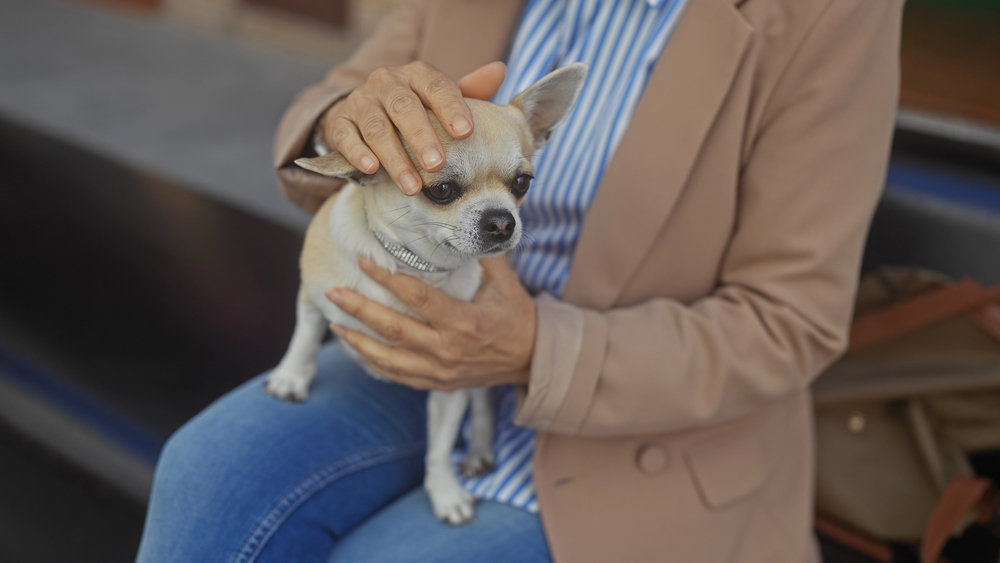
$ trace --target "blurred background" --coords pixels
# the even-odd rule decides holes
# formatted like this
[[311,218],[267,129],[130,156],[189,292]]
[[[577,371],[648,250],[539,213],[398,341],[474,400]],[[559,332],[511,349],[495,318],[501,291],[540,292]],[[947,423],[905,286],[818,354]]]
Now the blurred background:
[[[295,94],[345,57],[398,0],[0,0],[0,562],[129,562],[135,557],[155,460],[168,435],[222,393],[278,362],[291,333],[299,246],[307,217],[279,196],[270,163],[272,135],[281,114]],[[866,250],[865,269],[884,264],[916,265],[989,283],[1000,283],[1000,0],[909,0],[904,17],[901,106],[887,185]],[[824,543],[828,562],[867,560]]]

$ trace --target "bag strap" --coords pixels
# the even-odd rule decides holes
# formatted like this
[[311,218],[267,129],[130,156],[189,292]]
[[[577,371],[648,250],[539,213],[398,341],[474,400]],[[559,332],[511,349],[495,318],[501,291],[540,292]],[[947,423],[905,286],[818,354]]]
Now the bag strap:
[[866,535],[844,526],[820,514],[816,514],[814,521],[815,530],[831,540],[858,553],[862,554],[880,563],[892,563],[894,556],[891,546],[884,542],[871,538]]
[[977,505],[985,498],[991,487],[991,482],[988,478],[978,477],[956,477],[949,484],[936,505],[924,532],[920,549],[920,563],[938,563],[939,557],[947,541]]
[[[938,563],[943,548],[958,526],[979,507],[977,522],[984,525],[1000,506],[1000,497],[993,488],[990,479],[981,477],[959,477],[952,480],[939,500],[925,529],[920,547],[919,559],[920,563]],[[816,531],[835,542],[880,563],[892,563],[895,559],[891,545],[856,531],[820,514],[815,514],[814,526]]]
[[[856,351],[913,331],[964,312],[977,310],[977,323],[981,321],[992,328],[987,329],[992,335],[995,329],[1000,336],[1000,312],[993,311],[994,303],[1000,300],[1000,284],[986,288],[974,280],[965,278],[939,288],[928,291],[861,316],[854,321],[851,330],[849,351]],[[985,307],[989,310],[978,316],[978,310]]]

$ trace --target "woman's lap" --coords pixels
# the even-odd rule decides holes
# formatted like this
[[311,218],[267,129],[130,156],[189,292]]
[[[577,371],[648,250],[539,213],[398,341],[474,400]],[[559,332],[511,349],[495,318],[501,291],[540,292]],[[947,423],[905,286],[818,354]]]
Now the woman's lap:
[[526,563],[550,563],[551,559],[538,516],[503,503],[484,501],[476,506],[476,520],[471,524],[454,527],[440,521],[431,515],[430,503],[422,489],[414,489],[375,514],[337,543],[327,563],[389,562],[396,563],[445,563],[474,561],[478,563],[511,562]]
[[[395,530],[405,521],[429,550],[447,553],[464,538],[478,538],[476,529],[450,528],[435,520],[421,489],[416,490],[388,508],[385,514],[372,514],[422,483],[426,411],[426,394],[370,378],[335,345],[327,345],[319,355],[319,373],[305,403],[286,403],[264,394],[262,375],[228,394],[189,422],[169,440],[158,465],[138,562],[175,561],[322,561],[339,541],[337,561],[348,561],[349,553],[364,553],[364,541],[374,541],[384,547],[401,534],[380,537],[371,531],[393,518]],[[485,505],[480,510],[498,530],[532,529],[544,546],[538,517],[506,506],[499,512]]]

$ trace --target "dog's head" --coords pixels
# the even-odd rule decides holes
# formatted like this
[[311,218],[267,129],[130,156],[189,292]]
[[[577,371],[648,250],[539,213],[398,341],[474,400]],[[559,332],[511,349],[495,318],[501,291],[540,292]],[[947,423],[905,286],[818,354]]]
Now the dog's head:
[[337,152],[316,158],[296,160],[296,164],[323,175],[352,179],[363,186],[369,226],[388,240],[402,245],[437,267],[451,269],[470,259],[504,253],[518,245],[522,232],[518,209],[533,179],[532,154],[544,145],[553,131],[568,115],[582,87],[588,69],[583,63],[576,63],[550,73],[512,99],[507,107],[472,99],[465,99],[473,115],[476,130],[467,139],[455,140],[445,132],[432,112],[427,113],[445,149],[446,165],[435,174],[423,170],[409,146],[403,143],[422,179],[423,193],[411,197],[403,195],[382,167],[373,175],[363,175]]

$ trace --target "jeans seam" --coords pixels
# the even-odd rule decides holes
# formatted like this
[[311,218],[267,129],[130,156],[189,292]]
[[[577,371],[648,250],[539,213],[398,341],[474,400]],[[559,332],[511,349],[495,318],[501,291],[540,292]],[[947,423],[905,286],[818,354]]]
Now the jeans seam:
[[233,563],[253,563],[276,531],[293,512],[313,495],[343,477],[365,468],[424,452],[425,448],[423,444],[404,443],[384,445],[357,452],[343,457],[331,463],[300,481],[293,489],[272,506],[268,514],[259,520],[257,525],[245,541],[233,559]]

